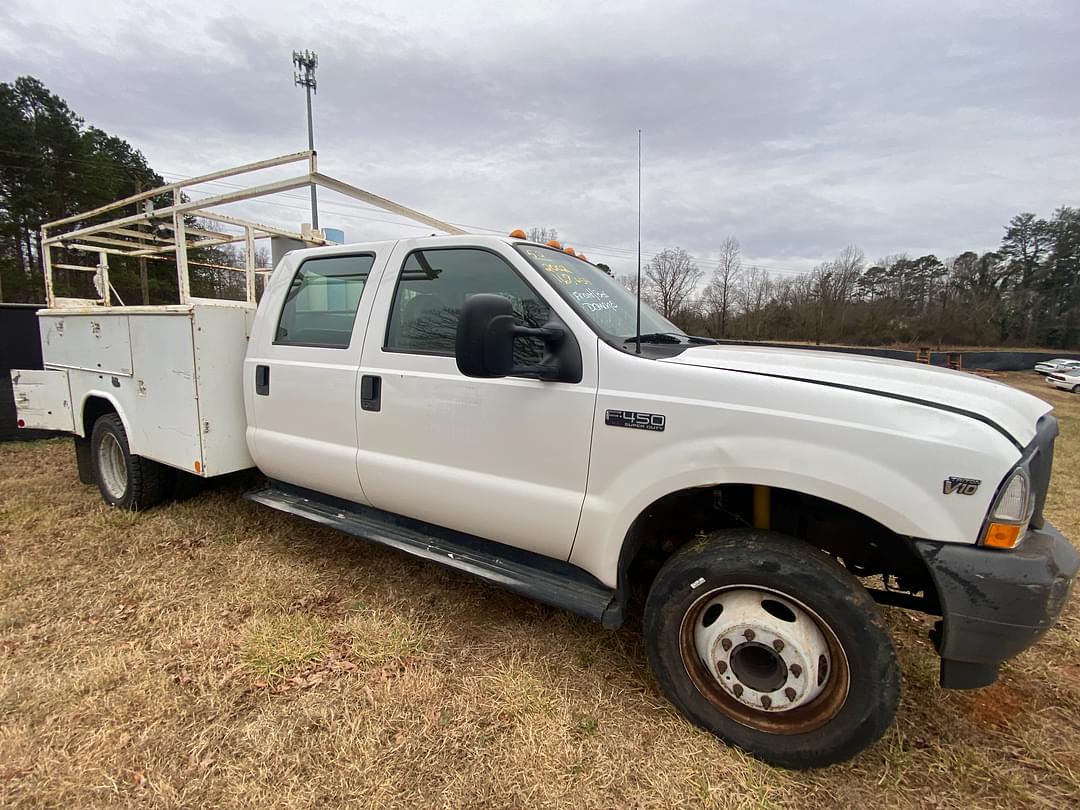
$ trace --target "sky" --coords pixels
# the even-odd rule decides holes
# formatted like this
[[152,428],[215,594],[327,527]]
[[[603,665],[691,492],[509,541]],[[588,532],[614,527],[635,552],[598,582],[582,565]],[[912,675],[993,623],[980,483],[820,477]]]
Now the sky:
[[[997,247],[1008,218],[1024,210],[1048,216],[1060,205],[1080,205],[1080,1],[774,2],[500,2],[311,2],[161,3],[154,0],[6,0],[0,8],[0,81],[35,75],[91,124],[130,141],[168,181],[307,147],[303,91],[293,84],[292,50],[318,51],[315,135],[321,171],[474,231],[553,226],[565,241],[623,274],[636,267],[637,129],[644,130],[643,250],[646,259],[661,248],[681,246],[709,273],[725,236],[740,240],[744,261],[781,274],[798,273],[855,243],[872,259],[899,253],[948,255]],[[417,228],[391,223],[394,218],[324,197],[320,224],[345,229],[348,242],[419,234]],[[250,210],[263,220],[296,228],[306,216],[303,191]]]

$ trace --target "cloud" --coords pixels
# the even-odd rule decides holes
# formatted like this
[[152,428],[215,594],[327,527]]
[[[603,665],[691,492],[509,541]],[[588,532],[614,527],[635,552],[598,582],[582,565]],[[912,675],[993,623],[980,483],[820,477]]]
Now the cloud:
[[[1080,16],[1073,3],[910,3],[851,7],[848,3],[703,2],[621,3],[604,7],[417,2],[383,7],[263,3],[185,14],[161,3],[13,3],[0,13],[0,79],[35,74],[93,123],[134,143],[160,171],[192,174],[305,146],[302,93],[292,86],[290,50],[310,47],[320,54],[315,133],[323,170],[451,221],[498,229],[549,224],[593,257],[629,270],[635,244],[637,127],[645,129],[645,238],[648,253],[677,243],[701,258],[706,269],[725,235],[737,235],[747,257],[786,271],[804,268],[856,242],[872,257],[903,251],[948,255],[996,246],[1006,219],[1022,209],[1047,214],[1080,185],[1080,96],[1072,86],[1080,70]],[[414,233],[374,221],[341,204],[327,202],[325,223],[337,216],[353,240]],[[260,212],[296,225],[303,202]]]

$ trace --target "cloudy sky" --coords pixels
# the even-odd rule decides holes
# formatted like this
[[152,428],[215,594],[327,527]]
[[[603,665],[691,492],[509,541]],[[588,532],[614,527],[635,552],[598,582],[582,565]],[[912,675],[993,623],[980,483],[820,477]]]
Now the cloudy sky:
[[[634,267],[637,128],[645,131],[644,252],[682,245],[709,271],[721,239],[736,235],[747,260],[781,273],[802,270],[855,242],[872,258],[899,252],[946,255],[996,246],[1007,218],[1024,209],[1048,215],[1059,205],[1080,202],[1080,1],[769,2],[501,2],[305,2],[171,3],[100,0],[6,0],[0,8],[0,81],[34,74],[89,121],[141,149],[154,168],[171,179],[307,147],[302,91],[294,87],[290,59],[293,48],[315,48],[320,58],[315,114],[316,142],[323,171],[444,219],[480,229],[553,225],[568,242],[623,272]],[[342,226],[350,241],[417,233],[378,214],[326,199],[321,224]],[[259,210],[260,218],[294,226],[304,217],[302,192]]]

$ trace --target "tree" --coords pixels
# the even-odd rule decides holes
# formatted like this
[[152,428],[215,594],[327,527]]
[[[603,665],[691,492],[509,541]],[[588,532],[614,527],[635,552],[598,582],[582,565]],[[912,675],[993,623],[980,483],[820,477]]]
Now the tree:
[[534,242],[543,244],[553,240],[558,242],[558,231],[553,227],[550,228],[546,227],[534,227],[529,230],[528,235],[528,240]]
[[766,271],[758,267],[751,267],[740,276],[735,296],[737,309],[742,319],[744,337],[751,339],[760,338],[762,331],[762,323],[773,287],[772,279]]
[[664,317],[671,319],[689,304],[703,274],[684,249],[677,247],[662,250],[649,261],[644,274],[645,282],[650,290],[650,298]]
[[[0,217],[0,277],[4,296],[9,300],[42,301],[43,293],[40,229],[42,224],[134,194],[137,188],[152,188],[165,182],[148,165],[144,157],[124,141],[86,124],[66,103],[35,78],[23,76],[10,83],[0,83]],[[124,300],[138,300],[138,269],[136,260],[118,258],[110,264],[110,278],[114,286],[124,290]],[[55,279],[61,290],[88,286],[90,274],[76,273],[66,277],[61,271]],[[72,251],[62,261],[86,264],[86,255]]]
[[738,240],[730,236],[724,239],[720,246],[719,261],[710,281],[704,290],[703,297],[707,313],[716,325],[714,335],[721,338],[726,337],[728,316],[732,306],[735,288],[741,272],[741,263],[740,246]]

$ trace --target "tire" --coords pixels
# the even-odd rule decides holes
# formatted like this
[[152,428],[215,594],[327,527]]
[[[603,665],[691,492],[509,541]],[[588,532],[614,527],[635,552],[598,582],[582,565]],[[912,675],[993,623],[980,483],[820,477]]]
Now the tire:
[[1071,388],[1071,392],[1075,394],[1080,392],[1080,384],[1076,385],[1075,385]]
[[95,423],[91,434],[90,451],[94,477],[103,498],[110,505],[129,511],[138,511],[148,509],[164,500],[172,484],[171,469],[154,461],[130,453],[125,429],[118,415],[111,413],[100,416]]
[[820,767],[847,760],[878,740],[894,719],[900,692],[900,673],[892,641],[877,606],[858,580],[820,550],[785,535],[755,530],[719,531],[687,545],[667,560],[651,586],[644,614],[645,640],[652,671],[666,697],[693,723],[767,763],[797,769]]

